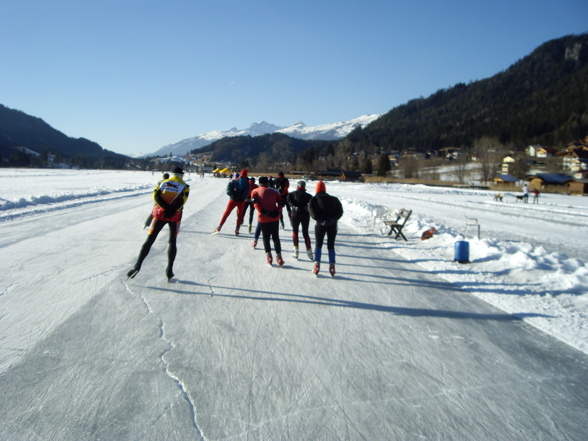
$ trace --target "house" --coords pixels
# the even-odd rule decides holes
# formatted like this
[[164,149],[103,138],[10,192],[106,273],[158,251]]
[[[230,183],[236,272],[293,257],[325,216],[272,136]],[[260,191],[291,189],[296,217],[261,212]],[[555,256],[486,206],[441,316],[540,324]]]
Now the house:
[[509,173],[509,164],[511,164],[515,162],[515,159],[510,156],[505,156],[507,157],[504,157],[502,162],[501,169],[502,174],[506,174],[505,175]]
[[329,169],[325,170],[321,170],[316,172],[316,174],[319,178],[320,179],[338,179],[342,178],[342,174],[343,174],[342,170],[332,169]]
[[588,168],[588,150],[577,148],[574,149],[570,149],[562,153],[562,167],[574,173]]
[[446,147],[438,150],[438,154],[445,157],[449,159],[455,159],[462,155],[462,153],[460,149],[455,147]]
[[572,176],[561,174],[552,174],[546,173],[544,174],[538,174],[529,178],[528,177],[530,189],[537,188],[538,190],[549,191],[549,190],[556,191],[560,191],[563,189],[568,194],[584,194],[584,184],[578,181]]
[[550,147],[546,147],[539,145],[532,145],[527,147],[525,151],[528,156],[540,158],[544,158],[553,156],[557,154],[557,149]]
[[345,169],[342,173],[342,179],[343,181],[352,182],[358,182],[362,181],[362,173],[357,171],[345,171]]
[[537,149],[542,148],[542,146],[538,145],[529,145],[525,150],[525,151],[528,156],[535,157],[536,155]]
[[515,177],[509,174],[498,174],[494,179],[494,184],[498,186],[512,186],[517,184],[519,180]]

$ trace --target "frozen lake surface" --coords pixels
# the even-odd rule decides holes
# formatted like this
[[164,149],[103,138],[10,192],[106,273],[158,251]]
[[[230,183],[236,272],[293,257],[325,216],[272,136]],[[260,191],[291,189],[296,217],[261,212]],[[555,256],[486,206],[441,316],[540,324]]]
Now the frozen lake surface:
[[[262,250],[251,248],[251,235],[233,236],[234,213],[220,235],[211,236],[227,203],[224,179],[187,177],[191,190],[179,239],[174,284],[165,279],[167,231],[162,232],[136,279],[125,280],[147,233],[141,227],[152,206],[150,191],[160,177],[138,172],[0,170],[0,258],[3,273],[0,285],[0,428],[1,438],[25,440],[195,439],[212,440],[377,440],[435,439],[584,440],[587,432],[588,394],[586,232],[587,198],[544,195],[539,205],[515,203],[511,194],[500,204],[487,192],[398,186],[327,183],[327,191],[341,198],[345,209],[337,240],[337,277],[313,276],[308,258],[292,259],[289,226],[281,233],[286,268],[267,267]],[[408,242],[381,236],[372,226],[371,209],[382,204],[394,209],[404,207],[415,210],[405,229]],[[480,220],[482,238],[469,237],[472,264],[453,262],[453,243],[463,238],[466,214]],[[432,226],[440,233],[422,242],[420,234]]]

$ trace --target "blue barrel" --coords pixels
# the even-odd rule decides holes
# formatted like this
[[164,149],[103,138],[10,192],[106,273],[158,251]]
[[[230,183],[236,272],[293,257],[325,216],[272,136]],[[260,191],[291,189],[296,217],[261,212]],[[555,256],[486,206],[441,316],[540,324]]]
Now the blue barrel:
[[469,263],[469,242],[465,241],[457,241],[455,244],[455,256],[454,260],[459,262],[460,263]]

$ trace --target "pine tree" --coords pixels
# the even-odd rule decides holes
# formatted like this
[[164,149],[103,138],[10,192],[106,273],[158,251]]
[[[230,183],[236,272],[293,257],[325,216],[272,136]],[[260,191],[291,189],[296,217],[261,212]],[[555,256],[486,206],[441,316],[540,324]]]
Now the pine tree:
[[387,154],[381,154],[378,163],[377,169],[377,173],[375,173],[379,176],[385,176],[388,171],[391,170],[391,164],[389,158]]

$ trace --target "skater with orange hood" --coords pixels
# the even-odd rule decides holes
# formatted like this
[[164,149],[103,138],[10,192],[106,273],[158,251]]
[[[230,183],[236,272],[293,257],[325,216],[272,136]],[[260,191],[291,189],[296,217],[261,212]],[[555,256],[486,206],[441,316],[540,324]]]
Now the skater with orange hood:
[[326,187],[323,181],[319,181],[316,186],[316,194],[310,201],[308,207],[310,216],[316,221],[315,228],[315,264],[312,272],[316,275],[319,273],[322,254],[322,248],[325,235],[327,236],[327,246],[329,258],[329,272],[334,278],[335,272],[336,255],[335,250],[335,240],[337,233],[337,226],[338,220],[343,216],[343,209],[339,199],[326,193]]

